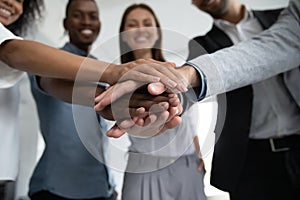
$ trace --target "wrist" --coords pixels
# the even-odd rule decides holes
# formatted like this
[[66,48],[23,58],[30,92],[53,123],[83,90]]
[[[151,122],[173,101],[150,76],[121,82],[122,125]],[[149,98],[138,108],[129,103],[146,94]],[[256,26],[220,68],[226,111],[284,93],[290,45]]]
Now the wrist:
[[[199,101],[205,98],[207,91],[207,86],[205,74],[202,71],[198,66],[190,62],[186,62],[184,66],[189,66],[189,68],[191,72],[193,73],[189,75],[193,78],[191,78],[191,84],[193,88],[198,88],[200,89],[200,93],[198,98],[198,102]],[[194,71],[193,72],[190,68],[193,68]]]
[[188,83],[189,86],[187,87],[199,87],[200,83],[201,85],[200,76],[199,78],[197,70],[193,67],[189,65],[184,65],[180,68],[179,69],[183,75],[186,79]]
[[102,77],[103,75],[103,79],[104,81],[102,82],[105,82],[111,85],[115,84],[116,83],[117,83],[121,76],[121,73],[122,67],[121,67],[118,65],[111,63],[113,64],[109,64],[109,65],[104,71]]

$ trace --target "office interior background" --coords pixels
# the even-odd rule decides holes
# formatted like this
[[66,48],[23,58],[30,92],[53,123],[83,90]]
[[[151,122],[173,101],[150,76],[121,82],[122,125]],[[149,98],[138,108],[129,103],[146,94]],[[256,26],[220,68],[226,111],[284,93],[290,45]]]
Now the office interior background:
[[[162,28],[172,32],[184,39],[171,42],[165,36],[164,44],[169,50],[185,59],[188,53],[187,45],[188,40],[196,36],[205,34],[210,29],[212,21],[210,16],[200,11],[191,4],[191,0],[146,0],[142,1],[130,0],[96,0],[100,10],[100,17],[102,25],[100,34],[94,46],[95,51],[101,49],[101,46],[105,47],[99,54],[103,53],[103,57],[100,56],[101,59],[106,59],[111,62],[114,57],[113,53],[119,52],[119,48],[118,43],[114,42],[117,37],[120,21],[125,8],[134,3],[145,3],[151,6],[159,18]],[[21,155],[19,176],[17,182],[16,199],[22,198],[26,199],[29,179],[33,169],[43,150],[44,146],[43,141],[38,129],[38,118],[36,112],[35,104],[30,93],[29,84],[26,76],[21,84],[21,91],[20,128],[20,153]],[[62,47],[67,40],[67,36],[64,33],[62,21],[64,17],[66,4],[68,0],[46,0],[45,5],[46,11],[36,30],[32,30],[26,38],[35,40],[56,47]],[[258,1],[250,0],[239,0],[253,9],[267,9],[283,7],[288,4],[288,0],[262,0]],[[206,166],[208,170],[205,179],[205,190],[209,199],[226,199],[228,195],[209,185],[209,170],[212,150],[205,156]],[[114,175],[116,180],[118,193],[121,191],[123,174],[121,169],[114,169]],[[211,101],[202,104],[203,114],[215,111],[215,102]],[[172,54],[166,56],[167,60],[175,60],[179,66],[183,62]],[[125,147],[128,143],[125,136],[118,142]],[[106,51],[109,43],[111,49]],[[126,163],[122,166],[125,167]]]

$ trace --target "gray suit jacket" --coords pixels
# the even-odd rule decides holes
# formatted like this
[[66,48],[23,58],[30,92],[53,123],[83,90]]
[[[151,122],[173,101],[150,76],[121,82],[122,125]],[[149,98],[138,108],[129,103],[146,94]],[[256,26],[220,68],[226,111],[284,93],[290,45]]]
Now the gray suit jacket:
[[280,15],[278,20],[272,27],[258,35],[257,37],[229,48],[223,49],[212,54],[201,56],[190,61],[191,62],[199,66],[206,76],[208,85],[207,96],[219,94],[229,91],[266,79],[283,72],[291,70],[284,77],[287,86],[298,105],[300,105],[300,74],[298,66],[300,65],[300,0],[291,0],[288,7]]

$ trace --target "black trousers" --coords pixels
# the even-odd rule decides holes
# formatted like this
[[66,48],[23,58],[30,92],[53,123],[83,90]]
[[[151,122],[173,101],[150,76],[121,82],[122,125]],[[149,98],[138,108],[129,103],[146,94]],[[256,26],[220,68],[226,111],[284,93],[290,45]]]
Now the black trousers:
[[300,200],[300,145],[287,151],[273,152],[265,145],[262,146],[260,142],[257,143],[255,140],[250,140],[248,148],[248,153],[243,171],[242,172],[238,185],[235,191],[230,191],[230,199],[233,200]]
[[[74,199],[65,198],[51,193],[47,191],[42,191],[38,192],[34,194],[29,198],[32,200],[72,200]],[[115,200],[116,198],[116,196],[114,196],[118,194],[114,193],[111,197],[107,198],[100,198],[84,199],[79,199],[82,200]]]
[[14,199],[15,191],[15,181],[0,181],[0,200],[12,200]]

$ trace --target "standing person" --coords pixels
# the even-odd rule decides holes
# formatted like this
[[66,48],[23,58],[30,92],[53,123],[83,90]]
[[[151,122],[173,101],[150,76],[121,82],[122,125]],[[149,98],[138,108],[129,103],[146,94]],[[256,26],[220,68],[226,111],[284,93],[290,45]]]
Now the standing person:
[[[126,73],[127,79],[137,79],[144,81],[154,82],[159,81],[165,82],[170,87],[176,87],[178,79],[172,65],[168,64],[162,64],[175,73],[168,77],[162,75],[160,78],[159,70],[155,70],[148,72],[143,71],[148,64],[158,69],[161,68],[160,64],[147,61],[132,62],[120,67],[116,65],[79,56],[32,41],[24,40],[14,34],[25,34],[26,30],[31,29],[30,25],[34,22],[36,17],[40,16],[43,5],[43,0],[30,0],[18,1],[0,0],[0,6],[1,10],[0,19],[0,93],[0,118],[0,137],[1,141],[0,150],[0,157],[2,160],[0,164],[0,191],[1,199],[5,199],[7,195],[7,185],[16,178],[18,162],[18,145],[17,126],[19,98],[18,84],[23,74],[20,70],[26,71],[44,76],[71,80],[75,80],[82,63],[86,61],[85,69],[86,75],[83,79],[87,81],[101,81],[113,84],[117,82],[120,77]],[[141,66],[136,70],[129,70],[136,66]],[[7,157],[8,150],[12,153]]]
[[[290,71],[257,83],[240,88],[226,93],[226,105],[219,101],[219,112],[218,120],[219,126],[223,126],[221,130],[221,134],[216,143],[212,163],[211,180],[211,184],[220,189],[229,192],[231,200],[246,199],[299,199],[299,193],[293,185],[292,179],[287,175],[292,168],[291,163],[288,161],[290,152],[286,148],[275,147],[271,149],[273,142],[280,145],[283,142],[288,145],[296,142],[300,142],[300,138],[297,134],[300,129],[299,123],[300,119],[300,108],[293,99],[285,85],[284,78]],[[200,47],[205,49],[208,53],[212,53],[223,48],[228,47],[250,38],[269,28],[276,20],[282,9],[262,11],[252,11],[236,0],[226,0],[216,1],[211,5],[201,0],[193,0],[192,3],[199,9],[211,15],[214,19],[214,23],[211,30],[204,36],[200,36],[193,39],[189,44],[189,60],[199,56],[201,52]],[[223,110],[226,106],[226,115],[224,125],[222,119],[225,114]],[[285,135],[290,135],[285,138],[277,138]]]
[[[204,175],[204,167],[202,158],[198,156],[195,149],[200,150],[199,146],[194,147],[193,142],[197,134],[196,129],[196,124],[190,123],[192,117],[195,113],[189,111],[182,116],[183,120],[182,125],[161,135],[144,138],[132,135],[129,135],[130,142],[128,163],[124,178],[122,197],[123,200],[146,200],[167,199],[178,200],[182,199],[193,200],[205,200],[203,179]],[[125,63],[141,58],[145,59],[150,58],[160,61],[165,61],[161,50],[162,46],[162,35],[159,22],[155,14],[151,8],[144,4],[133,4],[126,9],[123,15],[120,27],[120,34],[119,39],[121,54],[121,62]],[[196,139],[194,144],[199,144]]]
[[[300,51],[300,2],[296,0],[291,0],[288,6],[280,15],[276,23],[267,30],[252,39],[242,42],[232,47],[227,48],[208,55],[205,55],[195,58],[178,70],[186,77],[188,82],[194,87],[198,86],[202,87],[199,99],[222,93],[269,78],[285,71],[292,70],[283,74],[283,80],[280,82],[285,85],[286,92],[283,96],[287,99],[280,105],[276,106],[277,109],[285,109],[278,113],[290,115],[289,123],[299,118],[300,94],[300,88],[299,79],[300,73],[299,69],[300,59],[299,55]],[[276,130],[277,135],[272,139],[266,139],[257,140],[259,144],[257,149],[261,155],[271,155],[259,166],[266,166],[267,168],[260,170],[263,174],[272,172],[277,176],[282,176],[284,185],[286,183],[290,185],[289,189],[294,196],[290,199],[299,199],[300,174],[300,156],[299,127],[290,134],[286,133],[284,134]],[[271,190],[279,196],[273,199],[282,199],[285,193],[289,198],[290,192],[282,191],[282,188]],[[158,84],[152,84],[149,87],[158,94],[166,90]],[[265,185],[263,185],[257,199],[269,199],[270,197],[262,196]],[[252,171],[257,169],[256,158],[250,159],[252,164]],[[297,108],[293,111],[289,111],[285,110],[286,106],[292,106],[296,104]],[[278,127],[283,122],[288,122],[280,120],[272,124]],[[281,184],[281,181],[274,181],[271,176],[270,182],[275,184]],[[106,101],[106,98],[111,98],[109,95],[97,101]],[[269,99],[265,101],[273,102],[274,99]],[[211,1],[215,4],[219,1]],[[250,195],[249,199],[255,199]],[[281,169],[274,169],[281,166]],[[286,189],[286,184],[282,187]],[[248,189],[253,189],[249,185]],[[122,90],[121,86],[118,90]],[[222,159],[227,159],[227,156]],[[269,159],[273,160],[271,163]],[[284,127],[289,128],[290,126]]]
[[[30,76],[32,93],[36,102],[40,121],[40,128],[46,145],[43,154],[36,167],[30,180],[29,195],[32,200],[47,200],[82,199],[105,200],[112,200],[116,198],[114,195],[114,184],[109,169],[105,166],[107,139],[104,135],[98,139],[102,158],[100,162],[89,153],[82,143],[73,117],[72,108],[83,114],[81,125],[85,127],[85,134],[100,135],[106,133],[108,124],[103,118],[98,116],[98,121],[87,116],[95,116],[96,114],[92,108],[78,105],[73,105],[62,101],[48,94],[44,88],[48,88],[51,83],[51,78],[35,76]],[[92,45],[99,33],[101,25],[97,3],[93,0],[69,0],[66,9],[66,15],[63,22],[64,27],[68,34],[70,42],[67,42],[62,49],[63,50],[82,56],[88,56]]]
[[[297,82],[299,75],[299,71],[300,57],[298,56],[300,51],[300,36],[298,33],[300,30],[300,2],[296,0],[290,0],[287,8],[283,10],[278,19],[274,25],[253,38],[242,42],[237,45],[220,50],[214,53],[201,56],[191,60],[182,67],[177,69],[191,87],[195,87],[200,88],[198,96],[198,100],[229,91],[269,78],[283,72],[290,70],[289,76],[285,77],[286,85],[293,98],[298,105],[300,104],[299,85]],[[96,98],[97,104],[95,107],[96,110],[100,110],[114,100],[113,95],[125,90],[123,89],[131,90],[125,83],[112,86],[116,89],[114,93],[107,92]],[[155,83],[148,86],[149,92],[153,94],[162,94],[165,90],[165,86],[159,83]],[[172,125],[181,123],[176,119]],[[170,72],[163,72],[167,76]],[[171,127],[167,125],[165,131]],[[122,126],[127,129],[129,127]],[[120,137],[122,133],[117,136]]]
[[[23,76],[23,72],[13,71],[10,76],[5,70],[1,70],[6,66],[1,61],[0,66],[0,74],[7,77],[6,81],[0,78],[0,200],[7,200],[14,199],[15,181],[16,181],[19,167],[19,142],[18,117],[19,103],[20,99],[19,96],[19,82]],[[17,34],[26,34],[27,29],[31,27],[33,24],[35,17],[40,16],[43,6],[43,1],[39,0],[25,0],[23,4],[17,1],[10,2],[12,1],[0,0],[0,27],[7,26],[12,31]],[[0,34],[1,42],[5,36],[2,32]]]

